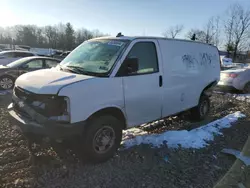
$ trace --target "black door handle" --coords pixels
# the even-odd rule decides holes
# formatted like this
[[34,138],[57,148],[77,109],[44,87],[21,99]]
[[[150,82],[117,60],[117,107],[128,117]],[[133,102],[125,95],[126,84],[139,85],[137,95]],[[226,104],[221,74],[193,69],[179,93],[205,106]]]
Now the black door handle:
[[159,87],[162,87],[162,76],[160,74],[159,79]]

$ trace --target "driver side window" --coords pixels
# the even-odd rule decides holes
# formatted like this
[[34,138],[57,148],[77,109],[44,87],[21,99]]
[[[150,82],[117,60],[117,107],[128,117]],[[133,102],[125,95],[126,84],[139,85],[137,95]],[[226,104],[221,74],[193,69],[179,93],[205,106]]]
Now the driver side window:
[[135,44],[134,45],[127,56],[127,58],[137,58],[138,60],[138,69],[137,74],[145,74],[154,73],[159,71],[158,66],[158,61],[156,49],[155,44],[152,42],[139,42]]

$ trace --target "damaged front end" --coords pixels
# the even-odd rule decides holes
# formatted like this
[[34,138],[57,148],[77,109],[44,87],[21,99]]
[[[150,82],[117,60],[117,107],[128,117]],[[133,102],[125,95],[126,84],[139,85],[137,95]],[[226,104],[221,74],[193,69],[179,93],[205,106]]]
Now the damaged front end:
[[21,128],[23,132],[29,132],[41,134],[46,135],[52,137],[63,137],[68,135],[71,136],[72,134],[79,133],[81,126],[77,126],[76,124],[70,124],[70,102],[68,97],[54,95],[50,95],[36,94],[23,89],[19,87],[15,87],[13,92],[12,103],[9,105],[8,110],[10,114],[16,122],[18,122],[19,127]]
[[[50,95],[36,94],[23,89],[19,87],[15,87],[14,89],[13,96],[13,101],[14,109],[18,111],[19,112],[29,114],[29,110],[23,106],[21,105],[24,103],[34,110],[36,112],[48,120],[53,120],[55,121],[69,123],[70,121],[70,116],[69,101],[68,97],[64,97],[55,95]],[[40,121],[38,120],[40,119],[33,119],[36,117],[30,117],[31,119]]]

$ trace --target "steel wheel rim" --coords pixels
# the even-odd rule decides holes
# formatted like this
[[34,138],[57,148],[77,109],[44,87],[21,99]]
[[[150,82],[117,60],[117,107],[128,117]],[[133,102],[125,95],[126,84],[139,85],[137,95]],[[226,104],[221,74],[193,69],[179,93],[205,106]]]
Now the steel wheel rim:
[[2,78],[0,81],[0,86],[4,89],[9,89],[13,86],[13,82],[12,79],[5,77],[6,78]]
[[110,150],[113,146],[115,142],[115,132],[113,128],[109,126],[105,126],[98,130],[94,136],[93,143],[93,147],[95,151],[96,152],[101,154],[105,153]]
[[208,104],[208,102],[207,101],[203,101],[200,106],[200,112],[201,116],[205,116],[208,112],[208,107],[209,109]]

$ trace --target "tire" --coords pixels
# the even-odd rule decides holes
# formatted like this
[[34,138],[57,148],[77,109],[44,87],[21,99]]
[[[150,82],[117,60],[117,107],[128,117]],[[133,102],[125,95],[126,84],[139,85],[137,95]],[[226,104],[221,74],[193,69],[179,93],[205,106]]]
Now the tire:
[[248,94],[250,93],[250,82],[249,82],[247,83],[246,83],[243,89],[243,93]]
[[208,96],[204,94],[202,94],[201,98],[200,96],[199,104],[195,107],[190,110],[191,119],[197,121],[199,121],[205,119],[205,118],[208,114],[210,110],[210,100]]
[[0,89],[4,90],[8,90],[13,88],[14,86],[15,81],[14,80],[11,76],[5,75],[7,76],[4,76],[0,77]]
[[[84,156],[89,162],[94,163],[98,163],[103,162],[107,160],[113,156],[119,147],[121,142],[122,136],[122,123],[116,118],[112,116],[102,116],[91,119],[88,123],[88,125],[83,134],[83,154]],[[106,146],[99,146],[101,145],[105,145],[106,143]],[[106,133],[106,137],[104,136]]]

